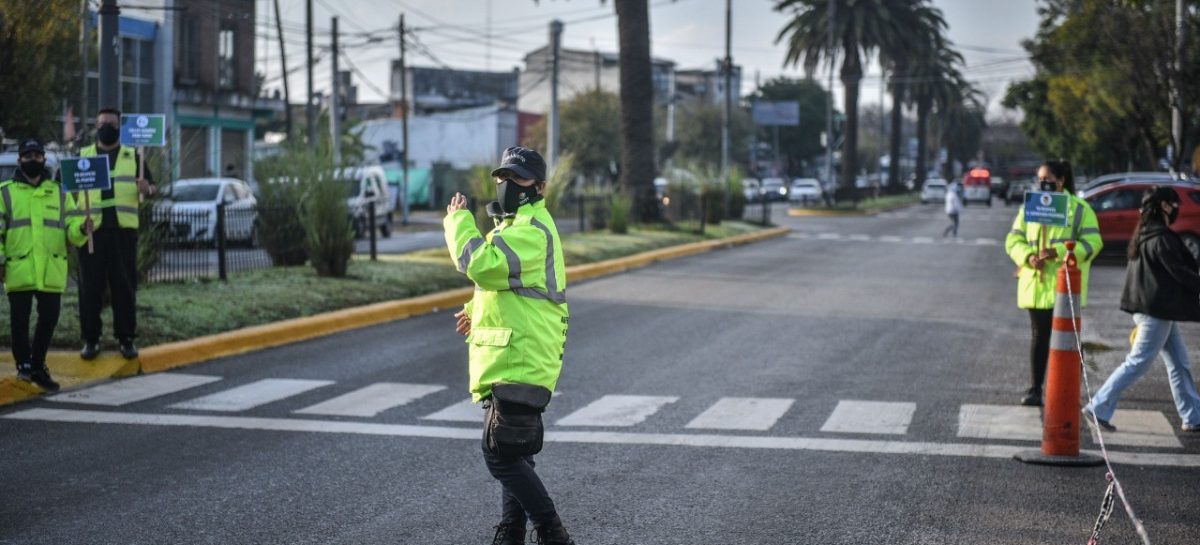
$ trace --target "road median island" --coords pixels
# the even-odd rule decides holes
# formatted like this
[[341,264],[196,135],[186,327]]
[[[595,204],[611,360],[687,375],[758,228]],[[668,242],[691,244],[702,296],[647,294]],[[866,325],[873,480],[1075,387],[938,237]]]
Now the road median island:
[[[139,296],[139,308],[143,313],[143,339],[151,338],[135,362],[127,362],[107,351],[98,361],[82,362],[74,351],[53,351],[47,363],[66,391],[113,377],[156,372],[430,313],[461,305],[470,299],[473,289],[441,249],[403,255],[379,262],[354,260],[348,279],[319,279],[306,267],[282,268],[237,275],[227,283],[214,282],[150,285]],[[656,230],[637,231],[629,235],[585,233],[563,237],[569,262],[581,263],[567,268],[570,282],[610,275],[662,261],[783,236],[790,231],[785,228],[763,229],[736,223],[711,230],[711,239],[687,232]],[[0,379],[0,406],[39,395],[39,389],[13,378],[11,357],[0,357],[7,362],[7,374]],[[54,346],[65,349],[74,343],[78,328],[59,326]],[[70,304],[65,300],[63,318],[75,314]],[[172,312],[168,309],[187,309],[186,313]]]
[[864,199],[857,204],[848,202],[836,204],[832,207],[800,208],[791,205],[788,210],[788,215],[792,217],[832,217],[855,216],[868,216],[903,208],[920,203],[920,198],[918,194],[887,195],[876,199]]

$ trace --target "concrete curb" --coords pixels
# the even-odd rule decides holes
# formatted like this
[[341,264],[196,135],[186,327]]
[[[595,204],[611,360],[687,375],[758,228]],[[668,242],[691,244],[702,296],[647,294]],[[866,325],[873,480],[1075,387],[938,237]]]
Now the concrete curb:
[[[98,365],[62,355],[59,359],[74,359],[74,362],[51,362],[52,374],[74,376],[71,368],[84,368],[87,372],[76,378],[61,381],[65,390],[77,388],[105,379],[134,374],[159,372],[224,357],[241,354],[430,313],[463,305],[472,298],[473,288],[461,288],[401,300],[389,301],[255,326],[141,349],[137,362],[141,368],[132,367],[132,362]],[[610,275],[645,266],[655,262],[693,255],[716,249],[732,247],[784,236],[791,230],[781,227],[721,239],[685,244],[595,263],[569,267],[567,273],[570,283]],[[0,407],[39,395],[40,389],[11,378],[0,379]]]

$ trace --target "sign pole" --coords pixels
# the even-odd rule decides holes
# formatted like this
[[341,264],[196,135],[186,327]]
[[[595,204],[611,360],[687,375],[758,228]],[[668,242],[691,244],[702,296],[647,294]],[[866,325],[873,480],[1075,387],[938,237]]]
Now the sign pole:
[[136,148],[139,160],[138,174],[137,179],[135,182],[138,188],[138,194],[139,204],[144,202],[144,196],[140,182],[145,177],[145,154],[143,146],[139,146]]
[[[91,218],[90,195],[89,191],[84,191],[85,213],[85,218]],[[87,230],[88,244],[88,251],[89,255],[94,253],[93,231],[90,225]]]

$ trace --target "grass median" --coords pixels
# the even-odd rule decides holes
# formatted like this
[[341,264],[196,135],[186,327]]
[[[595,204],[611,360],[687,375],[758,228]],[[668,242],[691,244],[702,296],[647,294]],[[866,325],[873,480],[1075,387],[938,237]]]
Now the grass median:
[[[148,346],[379,302],[407,298],[471,285],[469,281],[456,271],[446,249],[438,248],[406,254],[386,256],[375,262],[357,257],[351,262],[346,278],[319,278],[310,267],[280,267],[232,274],[228,281],[207,280],[143,285],[138,294],[139,346]],[[625,236],[595,231],[562,236],[567,266],[590,263],[677,245],[758,231],[761,227],[739,222],[727,222],[716,226],[708,226],[704,235],[683,229],[633,228]],[[80,345],[77,294],[72,287],[63,297],[62,313],[52,344],[55,349],[78,349]],[[0,344],[11,346],[9,314],[4,312],[0,314]],[[111,336],[111,311],[106,308],[102,315],[105,326],[104,347],[116,348]]]

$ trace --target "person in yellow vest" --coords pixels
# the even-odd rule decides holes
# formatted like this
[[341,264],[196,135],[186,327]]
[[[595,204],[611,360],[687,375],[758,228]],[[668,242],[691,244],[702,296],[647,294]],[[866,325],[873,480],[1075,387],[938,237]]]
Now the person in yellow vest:
[[[108,155],[112,189],[103,191],[95,190],[86,192],[91,207],[89,217],[95,225],[93,254],[82,248],[78,253],[81,276],[79,287],[79,310],[83,347],[79,355],[86,360],[93,360],[99,353],[102,328],[101,313],[104,293],[107,289],[111,294],[114,333],[123,357],[131,360],[139,355],[134,342],[136,331],[137,256],[139,217],[139,194],[154,195],[153,179],[148,172],[139,172],[139,158],[134,149],[120,146],[120,111],[113,108],[102,108],[96,119],[96,144],[83,148],[79,155],[84,156]],[[74,196],[77,208],[85,208],[85,197],[82,192]]]
[[1103,245],[1096,214],[1087,202],[1075,194],[1075,186],[1071,166],[1067,161],[1047,161],[1039,168],[1037,175],[1041,191],[1066,192],[1069,198],[1067,226],[1054,226],[1026,221],[1023,208],[1019,209],[1005,243],[1006,252],[1018,268],[1018,307],[1028,310],[1031,322],[1032,338],[1030,351],[1031,385],[1022,398],[1021,405],[1041,407],[1044,382],[1049,355],[1053,313],[1056,297],[1057,269],[1061,267],[1067,252],[1066,241],[1075,241],[1074,253],[1081,273],[1080,306],[1086,308],[1090,266],[1101,250]]
[[[34,383],[46,391],[57,391],[59,386],[50,375],[46,363],[46,356],[61,311],[61,296],[68,280],[67,246],[84,244],[91,222],[76,211],[73,202],[65,196],[57,182],[50,178],[45,166],[45,153],[41,142],[35,139],[26,139],[19,145],[19,167],[12,179],[0,183],[0,274],[10,305],[10,320],[13,354],[19,379]],[[38,317],[32,344],[29,335],[30,315],[36,298]]]

